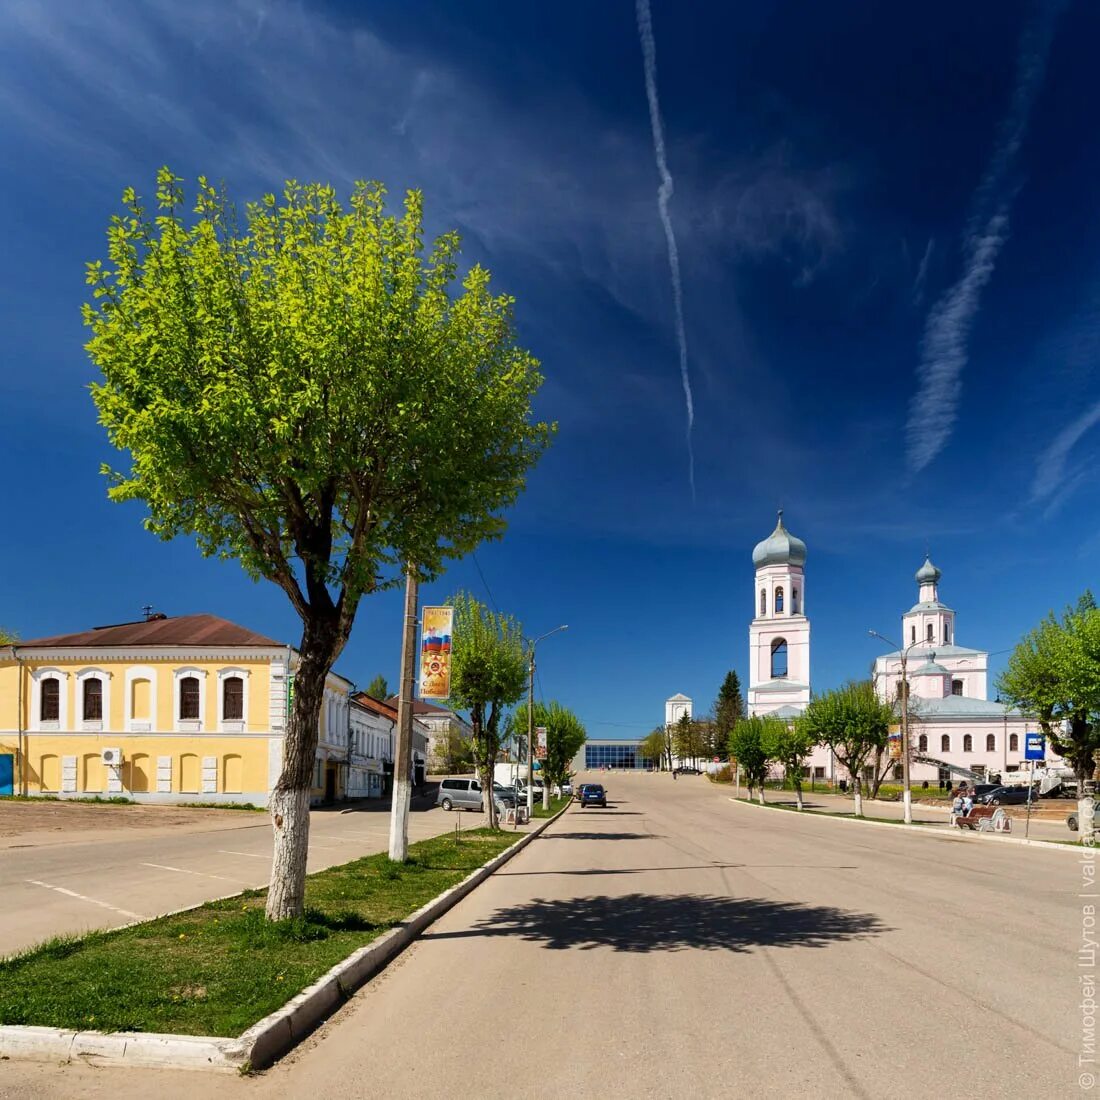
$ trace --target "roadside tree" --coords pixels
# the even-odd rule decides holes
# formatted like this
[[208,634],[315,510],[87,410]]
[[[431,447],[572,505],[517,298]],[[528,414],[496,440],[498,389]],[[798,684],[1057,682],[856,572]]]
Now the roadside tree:
[[803,732],[815,742],[828,745],[849,773],[853,788],[855,816],[862,816],[862,778],[864,766],[876,749],[883,750],[888,746],[890,724],[894,719],[893,707],[877,698],[872,681],[852,681],[812,699],[800,719]]
[[1059,619],[1052,613],[1016,646],[997,685],[1003,698],[1035,716],[1048,742],[1074,769],[1078,786],[1080,839],[1090,844],[1094,836],[1094,808],[1085,786],[1094,777],[1100,742],[1100,613],[1091,592],[1086,591],[1075,607],[1067,608]]
[[281,199],[267,194],[240,218],[225,195],[200,176],[192,217],[179,179],[165,168],[157,176],[156,211],[150,214],[129,187],[108,229],[107,260],[87,265],[93,302],[84,306],[88,355],[103,375],[91,392],[110,442],[126,455],[123,472],[108,471],[111,500],[145,502],[147,528],[163,539],[190,534],[204,555],[237,559],[250,577],[279,584],[303,623],[281,770],[270,797],[275,849],[266,912],[273,921],[303,914],[310,799],[325,678],[345,646],[363,596],[402,583],[407,562],[424,581],[505,528],[502,510],[514,502],[553,430],[532,416],[532,400],[542,381],[535,359],[515,342],[512,298],[491,294],[488,271],[474,266],[456,287],[458,235],[445,233],[425,253],[421,194],[409,191],[401,218],[386,215],[381,184],[356,183],[346,210],[328,185],[287,183]]
[[[584,745],[587,739],[585,727],[571,710],[556,701],[547,704],[536,702],[533,711],[533,725],[545,727],[547,732],[547,749],[545,759],[540,760],[544,792],[544,807],[548,808],[551,787],[562,784],[569,777],[572,760]],[[527,727],[527,705],[525,701],[515,709],[514,718],[516,727],[525,731]]]
[[784,725],[780,720],[767,716],[752,716],[737,722],[730,736],[728,746],[730,758],[739,766],[748,786],[750,800],[754,789],[758,790],[758,802],[765,804],[764,785],[770,764],[775,757],[776,745]]
[[804,726],[800,717],[792,723],[780,722],[781,729],[775,731],[771,751],[775,761],[783,767],[785,776],[791,779],[795,791],[797,808],[801,811],[804,807],[802,784],[802,776],[806,760],[812,752],[817,742],[811,731]]
[[491,610],[463,591],[447,601],[454,607],[450,704],[453,708],[467,711],[471,721],[473,762],[484,792],[489,828],[498,828],[496,808],[492,794],[495,766],[500,750],[506,709],[522,697],[527,681],[527,660],[521,626],[515,619]]
[[664,727],[657,727],[640,741],[638,751],[642,758],[654,762],[659,769],[664,764],[666,756],[666,732]]
[[388,683],[386,678],[380,674],[375,676],[366,688],[366,694],[375,699],[385,701],[390,695]]
[[707,751],[707,732],[703,723],[684,713],[672,727],[672,750],[682,765],[688,761],[697,766],[700,759]]
[[727,759],[729,737],[735,726],[744,716],[745,704],[738,674],[735,670],[730,670],[726,675],[720,688],[714,709],[714,754],[723,759]]

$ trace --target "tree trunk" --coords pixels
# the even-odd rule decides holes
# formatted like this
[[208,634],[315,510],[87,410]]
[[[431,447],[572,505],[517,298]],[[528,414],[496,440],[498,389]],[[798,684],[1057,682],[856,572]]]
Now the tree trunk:
[[795,776],[794,783],[795,788],[797,809],[801,811],[804,810],[802,785],[800,777]]
[[320,719],[326,678],[343,645],[335,622],[312,622],[305,625],[298,664],[294,672],[294,699],[285,736],[282,771],[271,796],[269,805],[273,826],[273,861],[266,908],[267,919],[275,921],[301,916],[305,907],[305,885],[310,823],[309,805],[314,775]]
[[854,816],[859,817],[863,817],[862,792],[862,780],[854,773],[852,773],[852,778],[854,802]]
[[544,769],[543,774],[543,807],[544,811],[549,811],[550,805],[550,780]]
[[765,780],[761,779],[758,786],[758,800],[761,805],[766,805],[764,781]]

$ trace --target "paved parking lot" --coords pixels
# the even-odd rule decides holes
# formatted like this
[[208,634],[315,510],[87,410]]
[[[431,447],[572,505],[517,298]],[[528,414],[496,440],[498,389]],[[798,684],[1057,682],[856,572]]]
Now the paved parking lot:
[[[104,806],[73,803],[7,803],[0,806],[0,954],[9,954],[53,936],[116,926],[266,884],[271,862],[271,825],[266,814],[226,810],[194,810],[138,806]],[[351,809],[320,809],[312,814],[308,869],[312,872],[388,848],[389,806],[373,804]],[[483,815],[447,813],[434,808],[413,810],[409,823],[412,842],[454,829],[460,817],[462,829],[483,824]]]

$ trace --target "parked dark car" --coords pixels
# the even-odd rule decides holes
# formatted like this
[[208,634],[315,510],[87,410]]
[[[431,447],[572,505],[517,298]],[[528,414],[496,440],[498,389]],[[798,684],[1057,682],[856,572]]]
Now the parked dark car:
[[1003,789],[1004,785],[1000,783],[976,783],[972,788],[975,798],[980,801],[988,794],[995,790]]
[[673,770],[675,775],[698,775],[702,774],[701,769],[693,766],[679,766]]
[[582,808],[592,805],[596,805],[606,808],[607,804],[605,788],[599,784],[585,784],[580,789],[580,801]]
[[[1028,802],[1029,788],[1025,786],[1021,787],[1009,787],[1003,786],[994,789],[977,800],[983,804],[996,806],[1003,805],[1023,805]],[[1039,796],[1037,789],[1031,789],[1031,801],[1036,802]]]

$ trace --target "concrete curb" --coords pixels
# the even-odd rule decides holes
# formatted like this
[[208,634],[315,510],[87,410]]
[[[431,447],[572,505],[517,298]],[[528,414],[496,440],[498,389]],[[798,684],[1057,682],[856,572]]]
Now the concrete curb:
[[78,1058],[102,1065],[210,1070],[228,1072],[264,1068],[286,1053],[315,1029],[434,922],[560,818],[572,806],[572,801],[467,877],[410,915],[404,922],[348,957],[276,1011],[234,1038],[147,1033],[111,1033],[19,1025],[0,1026],[0,1058],[67,1062]]
[[[968,833],[957,829],[942,831],[937,827],[916,824],[906,825],[899,820],[896,824],[810,811],[805,816],[814,820],[823,819],[861,826],[886,828],[896,832],[916,833],[930,838],[966,844],[971,838]],[[1011,844],[1073,852],[1081,852],[1083,847],[1055,842],[1003,836],[990,833],[973,832],[973,838],[996,843]],[[731,803],[757,809],[791,812],[769,804],[762,805],[729,797]]]

